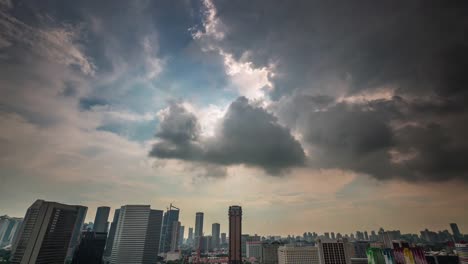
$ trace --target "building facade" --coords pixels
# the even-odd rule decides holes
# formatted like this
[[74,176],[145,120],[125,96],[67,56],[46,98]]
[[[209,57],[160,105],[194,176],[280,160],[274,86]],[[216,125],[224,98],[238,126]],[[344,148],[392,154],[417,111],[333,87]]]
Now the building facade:
[[73,257],[72,264],[101,264],[103,256],[107,236],[107,232],[84,231],[81,235],[81,239],[79,245],[76,249]]
[[220,247],[220,224],[218,223],[213,223],[212,226],[212,248],[217,249],[221,248]]
[[15,235],[19,229],[23,219],[21,218],[10,217],[5,215],[6,216],[0,216],[0,249],[4,247],[12,244],[14,239]]
[[468,244],[466,243],[456,243],[455,246],[459,260],[459,263],[462,264],[468,264]]
[[195,224],[194,243],[195,248],[198,248],[201,237],[202,235],[203,237],[203,229],[204,213],[202,212],[197,212],[196,215]]
[[171,204],[167,211],[164,214],[161,234],[160,247],[159,252],[162,253],[166,253],[170,251],[172,243],[173,231],[174,222],[178,222],[179,220],[179,216],[180,210]]
[[350,258],[349,253],[347,249],[347,242],[338,240],[332,241],[333,240],[327,241],[323,241],[320,239],[318,239],[317,242],[321,264],[350,264]]
[[29,264],[64,263],[77,226],[80,233],[84,218],[80,218],[80,212],[86,212],[86,207],[75,205],[67,205],[54,202],[49,202],[42,200],[37,200],[28,209],[18,234],[17,240],[15,239],[12,252],[11,263],[16,264]]
[[110,263],[115,264],[148,264],[156,262],[161,234],[163,211],[159,210],[152,210],[149,205],[127,205],[121,207],[116,228],[111,254]]
[[261,260],[262,254],[262,242],[258,241],[251,241],[247,242],[246,254],[247,258],[254,258],[257,260]]
[[108,224],[109,226],[108,220],[110,212],[110,207],[102,206],[103,207],[98,207],[97,209],[95,218],[93,228],[94,231],[100,233],[104,232],[107,233],[108,231]]
[[239,206],[230,206],[228,211],[229,219],[229,264],[241,264],[242,262],[241,236],[242,232],[242,208]]
[[111,224],[106,242],[106,244],[104,254],[104,260],[106,263],[110,261],[110,257],[112,252],[113,243],[115,236],[115,234],[119,217],[120,213],[120,209],[116,209],[114,212],[114,214],[113,219]]
[[278,248],[278,263],[281,264],[319,264],[319,257],[318,248],[313,246],[304,246],[286,245]]

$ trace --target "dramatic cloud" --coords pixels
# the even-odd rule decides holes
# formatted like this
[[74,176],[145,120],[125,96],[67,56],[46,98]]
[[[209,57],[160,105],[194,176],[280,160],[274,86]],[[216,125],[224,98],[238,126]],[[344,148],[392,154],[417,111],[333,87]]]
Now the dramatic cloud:
[[313,1],[257,1],[253,3],[233,3],[229,1],[206,1],[207,16],[202,26],[206,29],[195,38],[210,49],[218,49],[238,60],[242,59],[257,68],[267,67],[273,72],[267,76],[274,89],[267,90],[272,101],[269,106],[282,123],[298,134],[309,155],[311,167],[320,168],[338,168],[367,173],[379,179],[400,178],[410,180],[446,180],[454,178],[468,180],[468,167],[458,158],[468,154],[464,136],[467,132],[468,79],[465,74],[468,58],[466,32],[468,4],[434,1],[415,1],[408,3],[389,1],[380,2],[364,1],[353,3]]
[[214,136],[201,138],[197,118],[180,104],[171,104],[161,115],[161,119],[156,136],[161,140],[153,146],[150,155],[159,158],[179,159],[225,165],[232,165],[241,164],[260,167],[272,174],[277,174],[287,168],[304,165],[305,155],[301,145],[290,133],[288,129],[278,124],[276,117],[262,108],[254,105],[244,97],[238,97],[229,107]]

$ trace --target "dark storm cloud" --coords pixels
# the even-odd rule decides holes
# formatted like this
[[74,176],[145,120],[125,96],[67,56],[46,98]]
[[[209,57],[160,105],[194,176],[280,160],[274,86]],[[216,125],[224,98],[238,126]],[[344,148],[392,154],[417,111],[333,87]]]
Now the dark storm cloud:
[[299,142],[291,135],[289,130],[277,124],[277,118],[262,108],[253,105],[244,97],[240,97],[231,104],[214,137],[200,138],[196,117],[179,105],[171,104],[160,123],[156,135],[161,141],[154,145],[149,155],[160,158],[172,158],[223,165],[242,164],[261,167],[271,174],[277,174],[287,168],[303,165],[305,157],[304,152]]
[[[468,78],[466,72],[468,60],[468,3],[460,1],[361,1],[357,2],[329,1],[257,1],[244,4],[230,1],[214,1],[218,18],[223,24],[224,38],[210,38],[210,43],[239,58],[247,53],[253,64],[259,67],[275,64],[275,74],[269,77],[275,87],[269,95],[274,100],[271,107],[282,123],[300,133],[304,144],[308,150],[311,165],[318,168],[342,168],[370,174],[380,180],[397,177],[409,180],[444,180],[456,178],[468,180],[468,165],[459,158],[468,156],[468,149],[464,139],[468,131]],[[393,90],[393,97],[371,97],[380,92]]]

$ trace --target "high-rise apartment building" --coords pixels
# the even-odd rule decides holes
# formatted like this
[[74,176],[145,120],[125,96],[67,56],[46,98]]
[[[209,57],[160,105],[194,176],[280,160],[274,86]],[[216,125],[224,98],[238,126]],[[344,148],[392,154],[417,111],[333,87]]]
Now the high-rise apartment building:
[[199,239],[200,241],[201,236],[203,236],[203,229],[204,213],[202,212],[197,212],[196,215],[195,224],[194,243],[195,248],[198,248],[199,244]]
[[339,241],[334,241],[330,240],[326,241],[319,239],[317,241],[318,245],[320,260],[320,264],[350,264],[350,257],[347,248],[347,242],[338,240]]
[[81,240],[74,253],[72,264],[101,264],[102,262],[103,255],[106,242],[107,233],[105,232],[84,231],[81,235]]
[[120,209],[116,209],[114,212],[114,214],[112,222],[110,226],[109,233],[107,238],[106,243],[104,254],[104,260],[105,262],[109,262],[112,251],[113,244],[118,221],[120,213]]
[[110,207],[102,206],[103,207],[98,207],[97,209],[95,218],[93,228],[94,231],[100,233],[104,232],[107,233],[108,231],[108,224],[109,226],[108,219],[110,211]]
[[241,236],[242,232],[242,208],[239,206],[230,206],[228,211],[229,219],[229,264],[241,264],[242,262]]
[[67,205],[54,202],[49,202],[42,200],[37,200],[28,209],[25,216],[24,221],[19,230],[17,239],[15,239],[12,252],[11,263],[16,264],[29,264],[64,263],[77,226],[80,233],[84,218],[80,218],[80,212],[86,212],[86,207],[75,205]]
[[218,223],[213,223],[212,226],[212,244],[213,242],[212,248],[217,249],[221,248],[220,247],[220,224]]
[[2,248],[13,243],[13,240],[18,231],[23,220],[24,219],[20,218],[11,217],[4,215],[6,216],[0,216],[0,248]]
[[170,205],[168,209],[164,214],[163,223],[161,234],[161,239],[159,252],[162,253],[166,253],[170,251],[172,243],[173,231],[174,222],[178,222],[179,220],[179,216],[180,210],[176,207],[171,204]]
[[304,246],[286,245],[278,248],[278,263],[281,264],[319,264],[319,257],[318,248],[313,246]]
[[152,210],[149,205],[126,205],[121,207],[116,228],[114,240],[112,248],[111,259],[110,263],[115,264],[150,264],[157,262],[157,257],[161,233],[163,211],[159,210]]

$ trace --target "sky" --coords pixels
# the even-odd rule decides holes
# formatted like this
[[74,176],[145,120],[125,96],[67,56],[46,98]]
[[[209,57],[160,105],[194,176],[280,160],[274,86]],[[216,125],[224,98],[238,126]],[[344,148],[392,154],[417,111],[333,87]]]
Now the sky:
[[88,206],[87,221],[93,221],[97,206],[110,206],[113,210],[125,204],[149,204],[155,209],[164,209],[171,203],[180,208],[182,225],[193,228],[196,211],[205,212],[205,233],[211,233],[211,223],[221,223],[221,232],[227,232],[227,207],[236,204],[243,206],[243,233],[281,235],[331,231],[349,233],[357,230],[398,229],[416,234],[425,228],[436,230],[449,229],[449,223],[457,222],[462,232],[468,233],[468,140],[468,16],[468,1],[289,1],[269,0],[247,1],[210,0],[140,1],[0,0],[0,213],[21,217],[36,198]]

